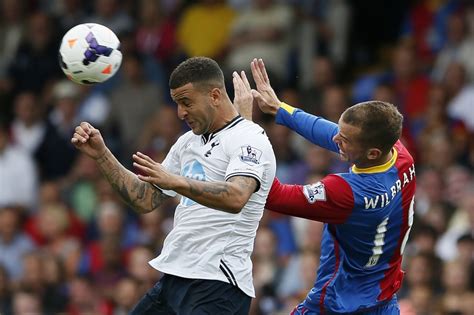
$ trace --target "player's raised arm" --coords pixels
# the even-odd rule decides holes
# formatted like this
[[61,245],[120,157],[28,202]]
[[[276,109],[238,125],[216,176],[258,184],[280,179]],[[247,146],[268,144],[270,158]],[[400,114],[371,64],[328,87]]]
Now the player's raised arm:
[[125,168],[115,157],[106,146],[99,130],[95,128],[87,122],[83,122],[75,128],[75,132],[71,140],[75,147],[96,161],[101,171],[112,186],[116,192],[118,192],[122,199],[136,211],[140,213],[145,213],[150,212],[158,208],[162,203],[164,199],[169,197],[148,183],[140,180],[136,175]]
[[256,190],[258,186],[257,180],[251,177],[243,176],[234,176],[230,178],[225,182],[209,182],[196,180],[170,173],[159,163],[154,161],[148,156],[139,152],[133,155],[134,165],[145,175],[138,175],[139,178],[144,181],[166,190],[172,190],[199,203],[200,204],[211,208],[231,213],[239,213],[251,196]]
[[265,113],[276,116],[276,123],[286,126],[301,135],[314,144],[335,152],[339,152],[339,148],[333,140],[334,136],[338,133],[338,125],[320,117],[312,115],[285,103],[280,101],[272,87],[262,59],[254,59],[251,63],[251,67],[252,73],[257,89],[252,91],[255,100],[261,110]]

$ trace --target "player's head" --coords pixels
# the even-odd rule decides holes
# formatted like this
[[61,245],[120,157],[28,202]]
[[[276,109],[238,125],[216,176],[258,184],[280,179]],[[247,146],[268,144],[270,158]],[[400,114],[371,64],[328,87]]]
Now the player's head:
[[403,117],[399,112],[395,106],[389,103],[380,101],[368,101],[351,106],[343,112],[339,121],[339,133],[334,137],[334,141],[338,144],[342,158],[360,167],[367,167],[379,164],[382,158],[388,154],[401,135]]
[[195,134],[203,134],[216,129],[216,117],[219,110],[221,110],[221,104],[228,99],[225,88],[224,81],[224,75],[217,62],[209,58],[203,57],[193,57],[183,62],[172,72],[169,82],[171,96],[176,103],[178,108],[178,117],[186,122]]

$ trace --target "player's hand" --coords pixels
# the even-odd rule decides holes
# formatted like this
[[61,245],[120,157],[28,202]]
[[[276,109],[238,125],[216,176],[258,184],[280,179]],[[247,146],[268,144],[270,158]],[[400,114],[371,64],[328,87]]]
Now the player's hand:
[[143,174],[138,174],[138,178],[144,181],[148,182],[157,186],[165,190],[173,190],[176,177],[176,175],[169,173],[160,163],[156,162],[148,156],[142,153],[138,152],[135,154],[133,154],[134,166]]
[[98,159],[100,157],[106,152],[107,148],[99,130],[95,128],[87,122],[83,122],[78,126],[76,128],[71,141],[74,146],[82,152],[94,159]]
[[271,87],[269,78],[266,71],[264,63],[262,59],[254,59],[251,63],[251,69],[254,80],[256,84],[256,90],[252,90],[252,94],[262,112],[269,114],[276,115],[281,103],[272,87]]
[[248,120],[252,120],[252,112],[254,99],[251,90],[250,84],[246,76],[245,71],[241,71],[240,75],[235,70],[233,73],[234,99],[234,105],[241,116]]

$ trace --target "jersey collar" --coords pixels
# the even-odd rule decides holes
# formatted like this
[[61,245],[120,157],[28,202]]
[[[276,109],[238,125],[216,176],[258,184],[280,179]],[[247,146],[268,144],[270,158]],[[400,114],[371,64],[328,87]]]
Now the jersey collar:
[[352,172],[355,173],[379,173],[384,172],[391,168],[395,163],[397,159],[398,155],[397,149],[393,148],[393,153],[391,159],[385,163],[384,164],[366,168],[359,168],[354,165],[352,167]]
[[221,131],[229,129],[233,127],[239,123],[244,120],[240,115],[238,115],[225,125],[219,129],[213,132],[201,135],[201,141],[205,144],[211,140]]

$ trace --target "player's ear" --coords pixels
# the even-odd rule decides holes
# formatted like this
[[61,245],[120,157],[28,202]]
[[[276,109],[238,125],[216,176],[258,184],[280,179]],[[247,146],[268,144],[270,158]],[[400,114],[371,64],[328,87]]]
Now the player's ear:
[[213,104],[215,105],[219,103],[222,96],[222,92],[221,89],[217,88],[212,88],[209,93],[210,96]]
[[379,159],[382,155],[382,151],[380,149],[376,148],[370,148],[369,150],[368,148],[366,155],[368,160],[374,161],[375,160]]

